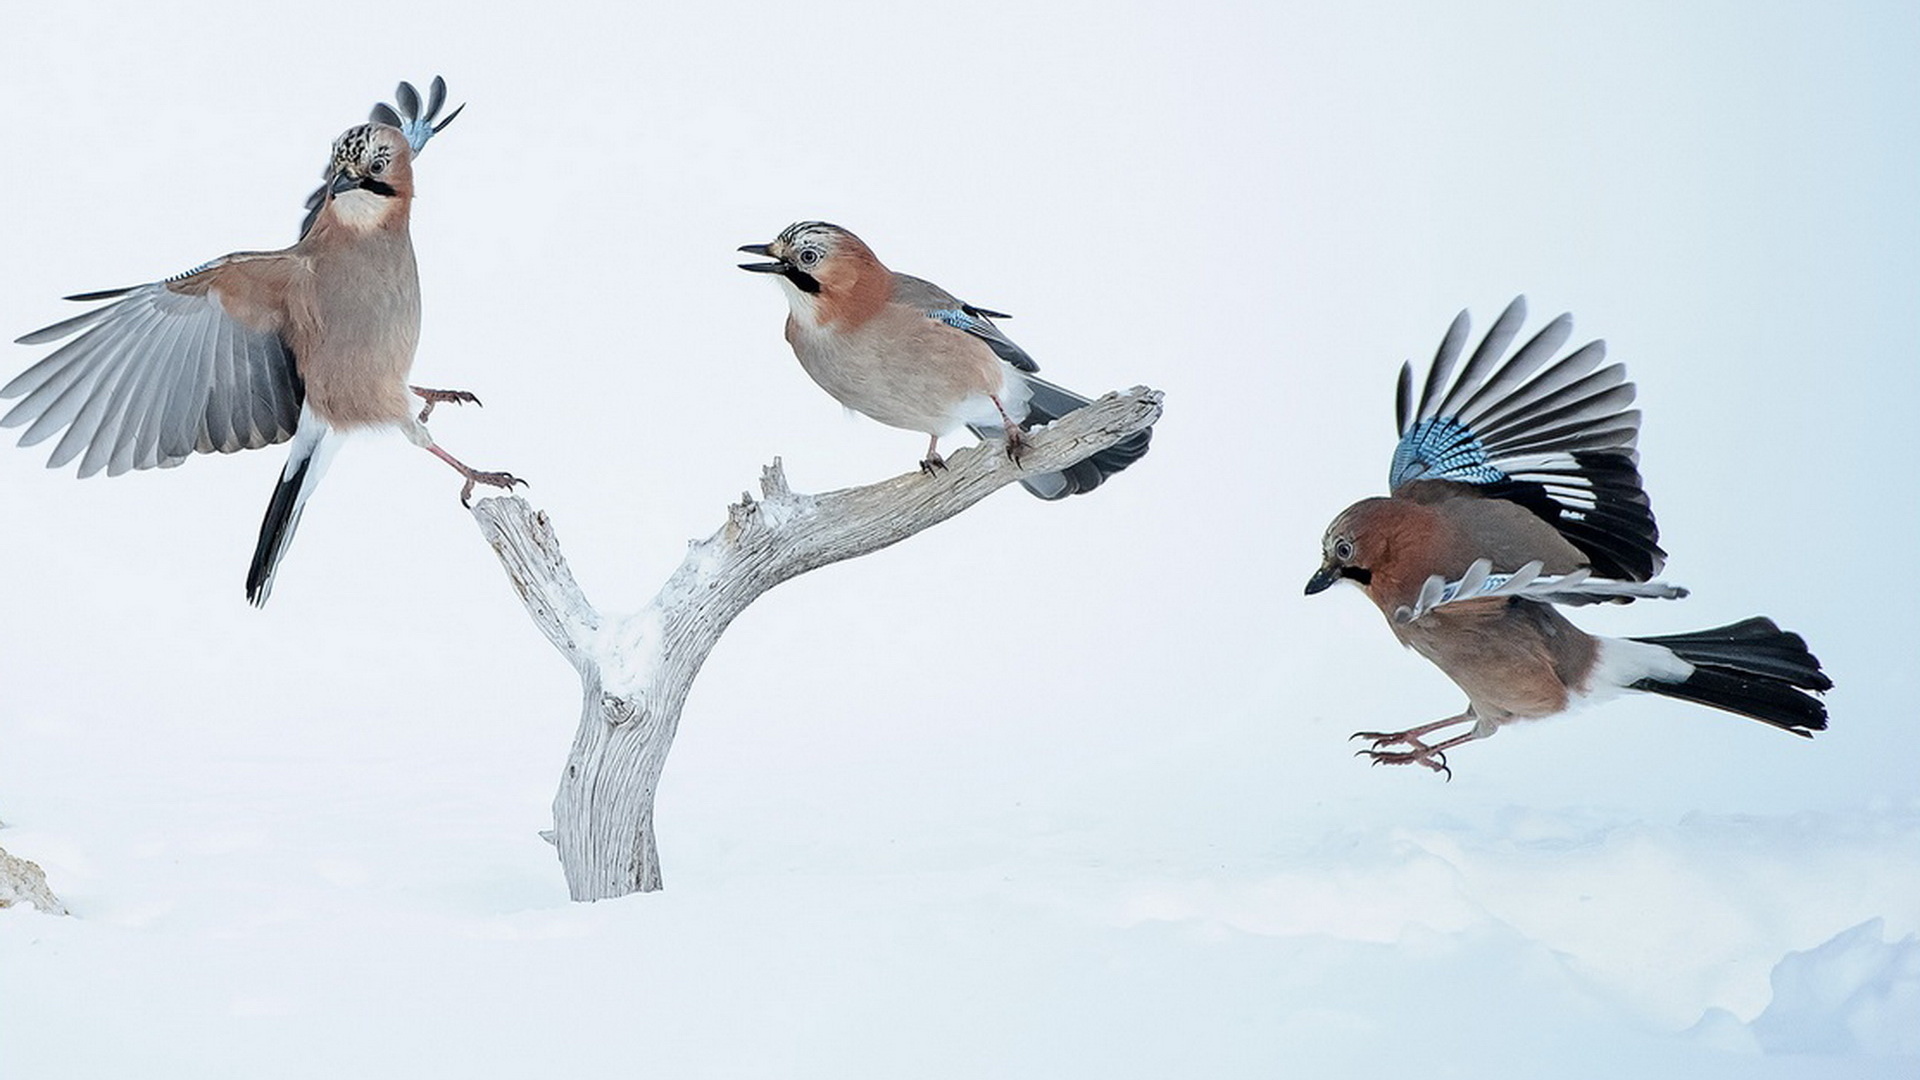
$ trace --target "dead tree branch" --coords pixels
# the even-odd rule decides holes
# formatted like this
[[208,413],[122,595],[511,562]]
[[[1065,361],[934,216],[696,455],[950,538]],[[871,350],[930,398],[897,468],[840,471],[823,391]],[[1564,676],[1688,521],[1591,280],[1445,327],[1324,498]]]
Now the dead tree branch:
[[647,607],[629,616],[604,616],[589,602],[567,566],[550,521],[517,496],[482,499],[472,511],[536,625],[579,672],[584,693],[579,727],[554,804],[553,838],[574,900],[594,900],[662,887],[653,823],[654,797],[686,696],[700,668],[730,622],[758,596],[785,580],[827,564],[871,553],[954,516],[1027,473],[1059,470],[1152,425],[1160,415],[1161,394],[1139,387],[1126,394],[1111,394],[1033,433],[1019,465],[1009,460],[998,442],[983,443],[949,457],[949,469],[931,478],[916,472],[867,486],[815,495],[791,492],[778,459],[762,472],[760,500],[744,494],[712,537],[690,544],[686,558]]

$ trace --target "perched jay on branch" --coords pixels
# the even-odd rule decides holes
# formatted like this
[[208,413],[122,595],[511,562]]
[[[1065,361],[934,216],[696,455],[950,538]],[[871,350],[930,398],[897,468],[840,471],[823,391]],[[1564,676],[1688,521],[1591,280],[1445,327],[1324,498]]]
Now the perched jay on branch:
[[[1625,690],[1644,691],[1721,708],[1805,737],[1826,727],[1826,707],[1812,694],[1832,687],[1802,639],[1761,616],[1697,633],[1626,639],[1588,635],[1563,617],[1556,606],[1685,596],[1686,590],[1653,580],[1666,560],[1637,466],[1638,412],[1628,408],[1636,393],[1621,364],[1604,364],[1604,343],[1595,340],[1555,360],[1572,331],[1570,315],[1559,316],[1502,362],[1525,317],[1524,297],[1509,305],[1455,375],[1468,335],[1468,316],[1462,311],[1443,340],[1415,403],[1412,365],[1402,368],[1396,403],[1400,440],[1392,458],[1388,496],[1365,499],[1342,511],[1324,534],[1322,564],[1305,589],[1314,595],[1345,579],[1361,587],[1385,615],[1395,637],[1439,666],[1469,697],[1466,712],[1402,732],[1358,732],[1374,764],[1418,764],[1449,775],[1445,752],[1515,720],[1544,718]],[[1428,737],[1463,724],[1466,731],[1439,740]]]
[[[420,329],[420,294],[409,230],[413,157],[461,111],[434,122],[445,101],[445,83],[436,77],[424,106],[414,86],[400,83],[396,107],[376,105],[370,122],[347,130],[334,142],[323,186],[311,196],[298,243],[279,251],[233,253],[157,283],[76,295],[68,300],[112,302],[17,339],[33,346],[79,335],[1,388],[0,398],[22,398],[0,421],[2,427],[27,426],[19,445],[31,446],[65,430],[48,463],[57,469],[78,458],[80,476],[177,465],[194,453],[233,452],[292,440],[293,445],[268,507],[245,584],[249,601],[264,606],[301,512],[346,432],[393,427],[461,472],[464,504],[476,483],[507,488],[520,481],[506,473],[471,470],[434,443],[424,424],[435,402],[476,402],[471,393],[410,387],[407,381]],[[417,395],[426,405],[416,417],[411,400]]]
[[[792,224],[771,243],[742,246],[739,251],[772,259],[740,268],[776,276],[791,306],[785,334],[805,372],[843,405],[889,426],[925,433],[930,441],[920,469],[930,475],[946,466],[937,448],[939,439],[964,425],[981,438],[1003,431],[1008,455],[1018,463],[1024,443],[1023,432],[1088,404],[1089,400],[1037,377],[1038,365],[990,321],[1007,315],[964,303],[931,282],[889,270],[857,236],[835,225],[811,221]],[[1052,500],[1089,491],[1148,452],[1150,427],[1059,472],[1026,476],[1021,483],[1037,497]]]

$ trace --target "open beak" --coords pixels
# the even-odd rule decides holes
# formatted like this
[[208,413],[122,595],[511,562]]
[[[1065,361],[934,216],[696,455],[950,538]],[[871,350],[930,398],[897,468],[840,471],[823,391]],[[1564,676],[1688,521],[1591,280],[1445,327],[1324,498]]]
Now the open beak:
[[1321,567],[1310,579],[1305,588],[1305,595],[1312,595],[1323,591],[1340,581],[1342,576],[1339,567],[1329,564]]
[[[776,259],[776,261],[761,263],[751,263],[739,264],[740,268],[751,272],[768,273],[783,273],[787,268],[787,263]],[[765,244],[752,244],[742,246],[736,250],[747,254],[772,257],[770,246]]]

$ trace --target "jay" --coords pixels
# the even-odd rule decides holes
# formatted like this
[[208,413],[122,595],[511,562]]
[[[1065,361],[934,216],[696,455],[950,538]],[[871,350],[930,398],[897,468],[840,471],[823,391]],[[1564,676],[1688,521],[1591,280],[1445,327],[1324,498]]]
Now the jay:
[[[1037,377],[1038,365],[990,321],[1009,316],[962,302],[931,282],[889,270],[857,236],[838,226],[815,220],[791,224],[770,244],[745,245],[738,250],[773,260],[740,265],[744,270],[775,275],[791,305],[785,335],[806,374],[844,405],[886,425],[927,434],[930,442],[920,470],[930,475],[946,466],[938,450],[938,439],[964,425],[979,437],[1003,430],[1008,455],[1018,463],[1024,444],[1023,431],[1049,423],[1090,401]],[[1039,498],[1053,500],[1091,490],[1144,455],[1152,436],[1149,428],[1062,471],[1025,477],[1021,483]]]
[[1620,363],[1603,365],[1605,344],[1596,340],[1554,360],[1571,333],[1571,318],[1561,314],[1503,361],[1525,318],[1524,297],[1512,302],[1461,366],[1469,325],[1465,311],[1456,318],[1438,350],[1415,403],[1412,364],[1402,368],[1397,397],[1399,440],[1392,459],[1388,496],[1364,499],[1341,512],[1324,534],[1322,565],[1305,587],[1309,596],[1346,580],[1365,590],[1401,642],[1432,661],[1466,693],[1469,706],[1458,715],[1398,732],[1360,732],[1373,764],[1417,764],[1450,776],[1445,751],[1490,735],[1509,721],[1549,717],[1629,689],[1710,705],[1806,737],[1826,727],[1826,708],[1813,694],[1833,685],[1801,638],[1761,616],[1700,632],[1641,638],[1612,638],[1586,634],[1561,614],[1557,606],[1685,596],[1686,590],[1654,580],[1666,560],[1638,469],[1638,411],[1627,409],[1636,394]]
[[[0,388],[0,398],[22,398],[0,421],[0,426],[27,426],[19,445],[30,446],[61,433],[48,465],[57,469],[78,458],[80,477],[178,465],[194,453],[228,453],[293,440],[289,456],[276,482],[246,578],[247,599],[264,606],[303,509],[346,432],[393,427],[461,472],[464,504],[476,483],[507,488],[520,481],[506,473],[474,471],[435,444],[424,424],[435,402],[479,402],[470,393],[412,387],[407,382],[420,327],[420,294],[409,228],[414,156],[461,111],[434,122],[445,100],[445,83],[436,77],[425,105],[409,83],[398,86],[398,109],[378,104],[370,122],[347,130],[334,142],[323,186],[312,195],[297,244],[277,251],[233,253],[156,283],[75,295],[68,300],[111,302],[17,339],[23,345],[73,339]],[[411,402],[416,395],[426,403],[416,417]]]

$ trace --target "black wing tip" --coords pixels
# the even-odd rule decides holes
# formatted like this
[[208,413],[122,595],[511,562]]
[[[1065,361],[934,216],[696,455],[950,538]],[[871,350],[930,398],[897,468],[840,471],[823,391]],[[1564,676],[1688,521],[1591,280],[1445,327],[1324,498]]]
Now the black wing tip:
[[86,292],[69,295],[61,299],[72,302],[91,302],[122,297],[132,292],[141,286],[129,286],[117,288]]
[[1668,554],[1659,545],[1659,528],[1643,486],[1634,454],[1626,450],[1574,451],[1573,466],[1562,475],[1585,486],[1593,497],[1593,507],[1575,510],[1555,499],[1545,484],[1536,479],[1510,478],[1476,488],[1483,496],[1515,502],[1555,528],[1588,559],[1596,576],[1632,581],[1649,581],[1663,569]]

